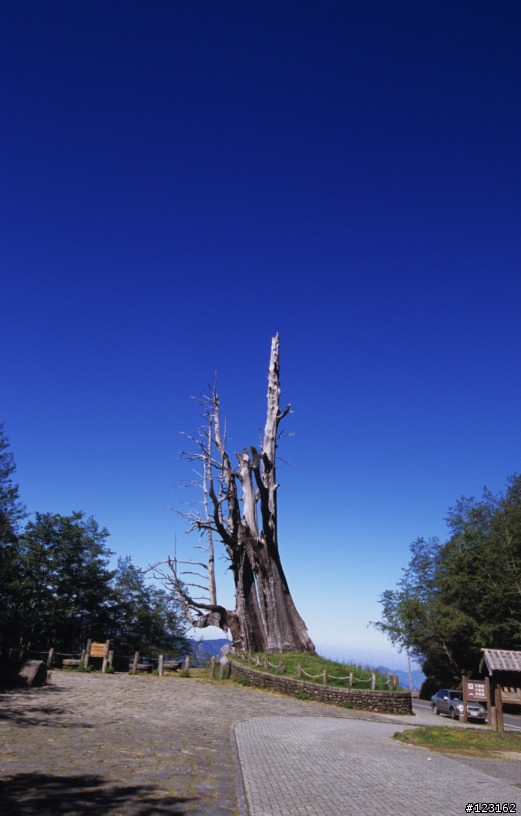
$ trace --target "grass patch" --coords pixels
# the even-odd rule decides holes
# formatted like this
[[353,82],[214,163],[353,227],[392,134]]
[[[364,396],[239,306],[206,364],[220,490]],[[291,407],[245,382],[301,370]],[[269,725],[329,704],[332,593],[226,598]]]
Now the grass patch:
[[[301,680],[322,684],[324,671],[328,671],[328,685],[349,688],[349,676],[351,672],[354,677],[352,689],[371,689],[372,670],[368,667],[362,667],[358,665],[349,663],[343,663],[327,659],[320,656],[307,653],[290,653],[272,654],[266,655],[262,653],[252,655],[254,661],[259,656],[260,666],[254,663],[244,663],[248,668],[265,671],[264,666],[265,656],[271,664],[269,672],[277,675],[279,662],[283,661],[285,668],[284,676],[293,678],[297,678],[297,666],[301,664],[303,672]],[[389,690],[388,678],[377,672],[376,683],[376,690]]]
[[521,754],[521,736],[516,734],[461,728],[456,728],[449,726],[425,726],[398,732],[394,735],[394,739],[409,744],[426,747],[438,751],[463,754],[472,756],[493,757],[502,752],[516,752]]

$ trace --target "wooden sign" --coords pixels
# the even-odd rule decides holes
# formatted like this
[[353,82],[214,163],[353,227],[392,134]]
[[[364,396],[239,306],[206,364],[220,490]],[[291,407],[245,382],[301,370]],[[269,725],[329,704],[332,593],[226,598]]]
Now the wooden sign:
[[101,658],[105,657],[107,647],[107,643],[92,643],[90,650],[90,657],[95,658]]
[[467,693],[466,695],[468,700],[477,701],[488,702],[486,687],[485,682],[481,681],[470,681],[466,680],[466,687]]

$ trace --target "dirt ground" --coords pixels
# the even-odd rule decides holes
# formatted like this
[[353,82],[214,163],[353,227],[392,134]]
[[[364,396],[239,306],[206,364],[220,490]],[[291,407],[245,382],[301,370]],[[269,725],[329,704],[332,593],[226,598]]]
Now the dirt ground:
[[150,816],[154,814],[193,814],[201,816],[232,816],[236,813],[236,789],[230,730],[233,722],[254,716],[348,716],[351,712],[322,704],[305,702],[246,688],[227,682],[219,684],[192,678],[97,674],[54,671],[46,688],[0,691],[0,811],[3,815],[110,814],[125,816]]

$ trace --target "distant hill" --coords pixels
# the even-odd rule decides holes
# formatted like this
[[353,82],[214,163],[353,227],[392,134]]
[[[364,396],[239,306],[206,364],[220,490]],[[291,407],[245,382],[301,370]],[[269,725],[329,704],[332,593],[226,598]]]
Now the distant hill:
[[199,664],[204,667],[212,657],[222,657],[221,647],[225,646],[231,647],[231,641],[225,638],[217,639],[200,640],[188,638],[191,649],[191,664],[195,667]]
[[[398,678],[400,686],[405,689],[409,689],[409,676],[406,670],[391,669],[385,666],[378,666],[377,670],[382,673],[384,672],[388,675],[391,673],[395,674]],[[419,690],[426,677],[421,670],[416,669],[412,671],[412,680],[414,689]]]

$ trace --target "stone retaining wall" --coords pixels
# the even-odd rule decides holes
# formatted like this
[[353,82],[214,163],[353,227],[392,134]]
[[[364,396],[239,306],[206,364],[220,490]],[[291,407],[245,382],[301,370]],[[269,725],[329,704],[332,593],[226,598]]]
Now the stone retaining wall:
[[300,691],[306,692],[312,700],[333,704],[339,704],[347,701],[351,702],[353,708],[380,713],[412,715],[412,699],[410,691],[400,692],[362,690],[320,685],[315,683],[286,677],[282,675],[273,675],[249,668],[233,660],[230,664],[230,677],[236,681],[246,677],[252,687],[276,691],[280,693],[294,696]]

